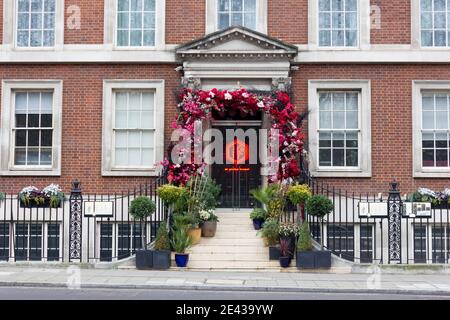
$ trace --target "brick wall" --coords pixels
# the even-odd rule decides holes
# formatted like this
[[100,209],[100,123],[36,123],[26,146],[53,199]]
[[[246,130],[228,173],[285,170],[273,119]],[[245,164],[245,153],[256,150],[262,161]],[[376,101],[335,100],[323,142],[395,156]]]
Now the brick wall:
[[371,6],[375,5],[380,8],[381,20],[381,28],[379,29],[372,28],[371,33],[371,44],[411,44],[411,7],[410,0],[398,0],[394,1],[388,0],[371,0]]
[[268,34],[283,41],[295,44],[308,44],[308,0],[268,0]]
[[[65,31],[64,40],[65,44],[102,44],[104,39],[104,0],[98,0],[94,1],[90,0],[65,0]],[[68,19],[73,13],[69,13],[67,9],[72,6],[78,6],[80,10],[81,20],[80,29],[69,29],[67,21]]]
[[308,101],[308,79],[371,79],[372,101],[372,178],[344,179],[323,179],[332,185],[347,191],[364,192],[380,192],[388,190],[389,184],[394,178],[400,182],[400,188],[402,192],[412,191],[420,187],[427,187],[439,190],[449,187],[449,179],[413,179],[412,174],[412,80],[450,80],[450,65],[303,65],[293,75],[293,83],[295,94],[295,103],[299,109],[306,110]]
[[158,66],[146,65],[26,65],[1,65],[0,70],[0,79],[58,79],[63,80],[62,141],[62,177],[0,177],[0,191],[17,193],[24,186],[33,185],[40,188],[52,183],[60,183],[66,192],[70,190],[70,182],[75,178],[81,181],[85,192],[107,192],[121,191],[126,188],[132,188],[147,180],[146,178],[127,178],[101,177],[103,85],[103,79],[165,79],[165,117],[166,139],[170,137],[170,123],[175,117],[175,109],[176,103],[174,93],[175,88],[179,85],[179,76],[172,65],[162,65]]
[[166,0],[166,44],[180,44],[201,37],[205,34],[205,6],[206,0],[185,0],[181,2],[178,0]]

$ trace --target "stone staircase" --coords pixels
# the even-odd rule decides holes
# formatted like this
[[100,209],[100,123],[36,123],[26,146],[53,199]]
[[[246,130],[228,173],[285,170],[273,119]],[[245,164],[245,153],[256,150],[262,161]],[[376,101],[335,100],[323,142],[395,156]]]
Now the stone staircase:
[[230,209],[226,210],[223,209],[216,212],[219,218],[216,236],[213,238],[202,238],[200,243],[190,249],[190,255],[188,269],[195,269],[238,270],[280,269],[278,261],[269,261],[269,249],[263,245],[263,241],[254,229],[249,216],[251,210],[243,209],[237,212]]

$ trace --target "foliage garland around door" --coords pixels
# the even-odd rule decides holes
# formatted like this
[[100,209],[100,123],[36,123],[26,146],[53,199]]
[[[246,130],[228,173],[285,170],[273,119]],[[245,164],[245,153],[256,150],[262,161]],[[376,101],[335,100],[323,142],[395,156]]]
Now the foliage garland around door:
[[[242,89],[233,91],[213,89],[208,91],[183,88],[179,96],[180,102],[178,106],[180,112],[177,118],[172,124],[172,129],[185,129],[192,138],[194,131],[194,126],[197,121],[203,121],[211,118],[213,110],[220,114],[229,111],[238,112],[243,115],[255,115],[259,110],[270,116],[272,129],[279,129],[279,155],[268,159],[271,165],[276,164],[279,171],[268,179],[272,183],[289,180],[299,176],[301,172],[298,163],[297,155],[302,154],[304,143],[304,136],[300,127],[303,117],[295,111],[295,107],[292,103],[288,93],[280,91],[274,91],[268,95],[261,95]],[[168,174],[168,181],[175,185],[185,185],[193,175],[203,174],[205,164],[176,164],[166,160],[162,163]],[[203,142],[193,140],[194,144]],[[184,158],[187,155],[179,155]],[[271,140],[277,137],[270,137]]]

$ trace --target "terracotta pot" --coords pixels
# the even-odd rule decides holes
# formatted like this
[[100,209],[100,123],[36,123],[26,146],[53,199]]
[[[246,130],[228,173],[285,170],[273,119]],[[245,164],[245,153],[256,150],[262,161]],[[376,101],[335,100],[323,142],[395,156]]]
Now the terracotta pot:
[[214,237],[217,229],[217,221],[206,221],[202,224],[201,229],[201,233],[202,237]]
[[188,230],[188,234],[191,239],[192,243],[192,245],[195,245],[199,243],[201,238],[202,230],[201,228],[192,228]]

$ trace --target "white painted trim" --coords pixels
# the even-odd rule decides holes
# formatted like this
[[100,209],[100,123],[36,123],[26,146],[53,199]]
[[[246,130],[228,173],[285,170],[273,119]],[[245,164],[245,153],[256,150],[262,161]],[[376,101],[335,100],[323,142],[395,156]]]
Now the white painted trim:
[[413,49],[420,49],[421,47],[421,41],[420,10],[420,0],[411,0],[411,45]]
[[308,41],[310,50],[343,51],[351,51],[366,50],[370,49],[370,35],[371,31],[370,24],[370,0],[359,0],[358,3],[358,45],[355,47],[319,47],[319,4],[318,0],[308,0]]
[[[370,80],[310,80],[308,86],[309,115],[308,124],[309,150],[310,171],[313,176],[320,177],[372,177],[372,165],[371,122],[371,85]],[[359,121],[360,133],[359,158],[360,168],[319,168],[318,163],[318,132],[319,124],[318,107],[319,103],[318,98],[318,90],[347,90],[352,89],[360,91]]]
[[55,27],[55,43],[54,47],[18,47],[17,44],[17,10],[16,6],[17,0],[10,0],[6,1],[3,1],[3,46],[9,50],[26,51],[35,56],[36,51],[40,52],[43,51],[49,52],[62,50],[64,43],[65,20],[64,15],[65,11],[64,6],[64,0],[56,0]]
[[112,50],[125,51],[128,56],[130,51],[151,51],[164,50],[165,42],[165,8],[166,4],[165,0],[156,0],[155,42],[155,46],[149,47],[127,47],[117,46],[117,0],[104,0],[104,44],[111,48]]
[[[206,1],[205,16],[205,34],[214,33],[212,32],[218,31],[217,10],[217,0],[202,0]],[[267,34],[268,30],[268,5],[267,0],[256,0],[256,31]]]
[[[102,146],[102,176],[157,176],[159,173],[157,169],[156,164],[164,160],[164,108],[165,110],[164,97],[165,92],[164,85],[164,80],[104,80],[103,89],[103,107]],[[153,167],[138,169],[133,168],[129,170],[121,169],[114,169],[112,164],[113,150],[112,128],[113,114],[113,91],[119,89],[150,89],[155,90],[155,143],[154,152],[155,166]]]
[[[61,144],[62,122],[63,80],[4,80],[2,83],[2,99],[1,122],[0,176],[61,176]],[[52,168],[27,167],[19,168],[13,165],[13,147],[12,124],[14,120],[14,108],[12,99],[13,91],[19,89],[25,89],[29,90],[36,89],[49,89],[53,90],[53,150]]]
[[415,80],[412,83],[412,116],[413,122],[412,126],[413,144],[412,152],[413,164],[413,177],[418,178],[450,178],[450,168],[422,168],[422,137],[421,132],[422,124],[422,91],[427,90],[433,91],[434,90],[445,90],[450,91],[450,81],[437,81]]

